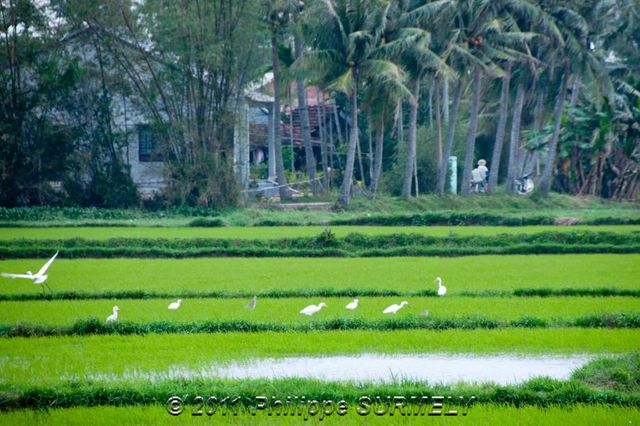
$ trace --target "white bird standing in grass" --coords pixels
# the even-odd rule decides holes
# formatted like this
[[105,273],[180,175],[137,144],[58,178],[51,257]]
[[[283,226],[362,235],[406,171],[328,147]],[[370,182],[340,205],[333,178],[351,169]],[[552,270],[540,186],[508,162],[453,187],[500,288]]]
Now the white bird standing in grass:
[[327,305],[323,302],[322,302],[317,305],[310,305],[301,310],[300,313],[301,314],[305,315],[310,316],[316,313],[322,309],[322,307],[326,307]]
[[447,288],[446,287],[442,285],[442,281],[441,277],[437,277],[435,281],[436,281],[438,285],[438,289],[437,293],[439,296],[443,296],[446,294],[447,290]]
[[48,280],[48,275],[46,275],[46,272],[57,256],[59,252],[58,250],[45,264],[35,275],[31,271],[27,271],[26,274],[19,274],[7,273],[3,272],[1,276],[14,279],[18,278],[31,279],[34,284],[42,285],[43,293],[45,287],[51,291],[50,287],[46,283],[47,278]]
[[175,310],[179,309],[182,299],[179,299],[175,302],[171,303],[168,307],[169,310]]
[[406,305],[408,305],[408,301],[403,301],[399,304],[395,304],[391,305],[384,310],[382,314],[387,314],[391,313],[395,314]]
[[359,301],[357,298],[353,300],[354,301],[346,305],[346,309],[351,310],[355,310],[358,306]]
[[245,308],[250,310],[255,309],[255,308],[257,304],[257,296],[254,296],[250,302],[245,305]]
[[106,322],[112,322],[117,320],[118,316],[118,312],[119,310],[118,306],[114,306],[113,309],[113,314],[109,316],[106,318]]

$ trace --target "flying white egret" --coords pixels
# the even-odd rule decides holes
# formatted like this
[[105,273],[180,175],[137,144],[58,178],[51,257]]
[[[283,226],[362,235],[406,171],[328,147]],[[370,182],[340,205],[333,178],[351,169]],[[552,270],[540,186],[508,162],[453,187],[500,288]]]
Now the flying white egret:
[[447,288],[446,287],[442,285],[442,281],[441,277],[437,277],[435,281],[436,281],[438,285],[438,289],[437,293],[439,296],[443,296],[446,294],[447,290]]
[[391,313],[395,314],[406,305],[408,305],[408,301],[403,301],[399,304],[395,304],[391,305],[384,310],[382,314],[387,314]]
[[326,307],[327,305],[323,302],[322,302],[317,305],[310,305],[301,310],[300,313],[301,314],[305,315],[310,316],[316,313],[322,309],[322,307]]
[[251,309],[249,310],[255,309],[255,308],[257,304],[257,296],[254,296],[249,303],[248,302],[245,306],[246,309]]
[[118,306],[114,306],[113,309],[113,314],[109,316],[106,318],[106,322],[109,322],[116,321],[118,317],[118,313],[119,309]]
[[359,299],[355,298],[357,299],[352,300],[354,301],[346,305],[346,309],[350,310],[354,310],[358,307]]
[[179,299],[175,302],[171,303],[168,307],[169,310],[175,310],[179,309],[182,299]]
[[30,271],[28,271],[24,274],[3,273],[1,274],[3,277],[15,279],[18,278],[31,279],[34,284],[42,285],[43,293],[45,287],[50,290],[50,287],[46,283],[48,276],[46,272],[57,256],[60,251],[56,251],[56,252],[45,264],[35,275]]

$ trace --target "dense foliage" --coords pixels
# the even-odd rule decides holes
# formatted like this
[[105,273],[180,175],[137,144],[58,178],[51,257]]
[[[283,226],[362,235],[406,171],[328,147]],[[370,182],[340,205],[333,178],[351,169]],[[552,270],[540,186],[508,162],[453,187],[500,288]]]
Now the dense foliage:
[[[459,191],[467,195],[473,167],[481,157],[490,160],[489,191],[514,191],[514,181],[523,174],[532,174],[540,192],[558,191],[619,199],[636,199],[639,185],[640,119],[640,8],[635,0],[560,1],[556,0],[438,0],[369,1],[325,0],[215,0],[210,2],[105,0],[18,0],[0,3],[0,76],[0,206],[57,205],[120,207],[139,205],[141,200],[131,177],[128,148],[142,122],[157,136],[152,158],[162,159],[166,188],[151,204],[219,207],[237,204],[242,198],[234,168],[233,154],[242,93],[271,68],[274,78],[264,94],[274,95],[274,109],[293,97],[292,84],[321,87],[341,112],[342,120],[329,118],[319,129],[321,156],[315,159],[307,124],[303,126],[304,149],[296,147],[299,171],[319,180],[310,189],[317,193],[339,184],[339,203],[344,207],[352,201],[354,180],[361,192],[373,198],[382,191],[406,197],[426,192],[444,193],[449,155],[458,155]],[[285,162],[293,154],[282,147],[284,132],[276,125],[274,154],[279,183],[286,183]],[[297,90],[298,105],[306,106],[306,91]],[[290,193],[281,187],[281,199]]]

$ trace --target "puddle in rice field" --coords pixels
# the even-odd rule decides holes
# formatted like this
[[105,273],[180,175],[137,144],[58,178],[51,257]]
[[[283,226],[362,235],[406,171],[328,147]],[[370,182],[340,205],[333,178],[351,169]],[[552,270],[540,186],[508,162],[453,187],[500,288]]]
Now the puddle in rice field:
[[[123,378],[142,378],[153,380],[184,378],[253,379],[270,379],[301,378],[339,382],[372,382],[376,383],[395,382],[403,380],[426,382],[433,384],[452,384],[460,382],[490,382],[498,384],[516,384],[535,377],[545,376],[556,379],[568,379],[573,371],[579,368],[595,357],[591,355],[571,355],[567,356],[553,355],[527,356],[511,355],[488,355],[484,356],[452,354],[393,355],[374,354],[365,354],[352,356],[258,358],[224,364],[214,364],[201,369],[175,368],[165,372],[130,372],[125,374]],[[113,375],[100,377],[114,379]]]

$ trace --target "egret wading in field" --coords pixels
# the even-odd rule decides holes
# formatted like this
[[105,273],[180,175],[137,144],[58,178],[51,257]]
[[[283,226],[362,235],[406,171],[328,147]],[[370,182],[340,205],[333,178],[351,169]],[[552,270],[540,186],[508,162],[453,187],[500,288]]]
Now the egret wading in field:
[[437,282],[438,286],[437,294],[440,296],[444,296],[446,294],[447,290],[447,288],[446,287],[442,285],[442,281],[441,277],[438,277],[434,280]]
[[323,302],[322,302],[317,305],[310,305],[301,310],[300,313],[301,314],[305,315],[310,316],[320,311],[322,308],[328,306]]
[[113,313],[109,316],[106,318],[106,322],[111,322],[116,321],[118,317],[118,313],[119,309],[118,306],[114,306],[113,309]]
[[181,305],[182,299],[179,299],[175,302],[171,303],[168,307],[169,310],[175,310],[179,309],[180,305]]
[[253,297],[250,302],[245,305],[245,308],[247,309],[254,310],[257,304],[257,296],[253,296]]
[[384,310],[382,314],[395,314],[406,305],[408,305],[408,301],[403,301],[399,304],[395,304],[391,305]]
[[18,278],[31,279],[34,284],[41,285],[44,294],[45,287],[49,290],[51,290],[46,281],[48,279],[48,275],[46,275],[46,272],[51,265],[53,263],[59,252],[58,250],[45,264],[35,275],[30,271],[28,271],[24,274],[2,273],[3,277],[15,279]]
[[355,298],[357,299],[352,300],[354,301],[346,305],[346,309],[350,310],[354,310],[358,307],[359,299]]

